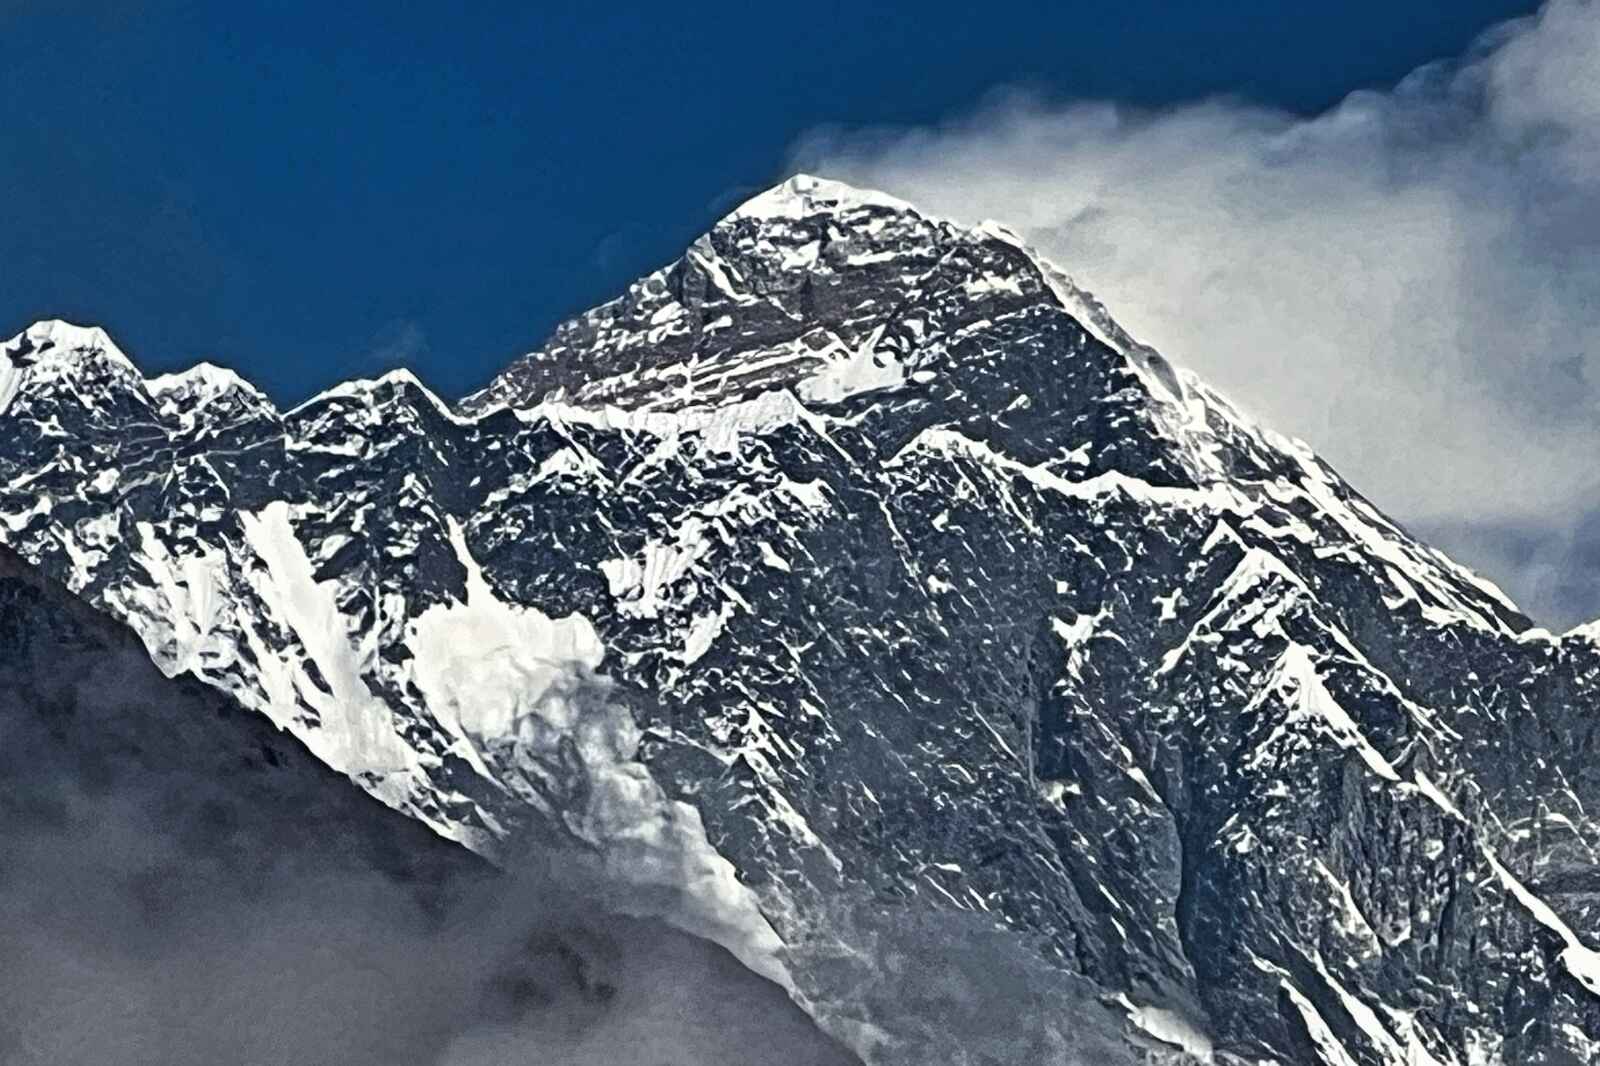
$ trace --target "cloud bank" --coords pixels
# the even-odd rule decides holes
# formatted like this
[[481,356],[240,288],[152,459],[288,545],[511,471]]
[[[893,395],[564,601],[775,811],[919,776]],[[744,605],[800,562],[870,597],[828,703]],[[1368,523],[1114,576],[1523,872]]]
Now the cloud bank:
[[992,217],[1008,222],[1098,296],[1133,334],[1204,376],[1274,428],[1307,439],[1370,497],[1417,532],[1498,580],[1536,618],[1558,628],[1600,614],[1600,512],[1595,459],[1600,443],[1600,2],[1554,0],[1536,16],[1491,30],[1466,56],[1418,69],[1389,92],[1357,92],[1323,115],[1307,119],[1232,100],[1215,100],[1152,113],[1101,103],[1052,104],[1011,92],[938,129],[816,131],[794,149],[795,166],[886,190],[966,222]]

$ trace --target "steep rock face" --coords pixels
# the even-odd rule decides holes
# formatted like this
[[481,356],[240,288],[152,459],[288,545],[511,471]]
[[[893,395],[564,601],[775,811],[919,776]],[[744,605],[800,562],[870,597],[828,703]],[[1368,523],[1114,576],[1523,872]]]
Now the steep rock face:
[[718,224],[680,260],[571,324],[454,409],[404,372],[340,387],[280,414],[237,379],[198,373],[188,388],[143,381],[103,334],[45,323],[7,344],[0,536],[130,623],[166,672],[189,670],[268,715],[383,800],[503,863],[549,842],[580,843],[641,908],[718,939],[874,1062],[1183,1060],[1366,1063],[1583,1062],[1600,1053],[1594,810],[1600,786],[1587,762],[1599,653],[1587,632],[1551,639],[1488,584],[1406,535],[1300,444],[1261,430],[1201,383],[1124,334],[1100,305],[1001,226],[957,227],[884,196],[802,176],[755,199]]

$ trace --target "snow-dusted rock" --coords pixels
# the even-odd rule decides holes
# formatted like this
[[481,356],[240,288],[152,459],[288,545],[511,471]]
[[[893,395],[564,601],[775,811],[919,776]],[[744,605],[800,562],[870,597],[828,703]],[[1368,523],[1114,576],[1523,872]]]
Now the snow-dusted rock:
[[1403,532],[1303,446],[1252,424],[1212,390],[1127,335],[1094,298],[998,224],[965,229],[878,194],[801,176],[751,201],[621,297],[567,324],[476,395],[451,408],[405,372],[335,388],[283,414],[254,400],[199,417],[247,387],[228,378],[184,390],[106,365],[99,396],[12,358],[0,459],[0,537],[135,625],[164,670],[188,670],[264,712],[388,803],[501,862],[550,844],[579,847],[659,912],[727,944],[873,1062],[1177,1061],[1387,1064],[1586,1061],[1600,1028],[1592,948],[1600,944],[1599,773],[1588,766],[1600,649],[1588,634],[1541,638],[1499,590]]

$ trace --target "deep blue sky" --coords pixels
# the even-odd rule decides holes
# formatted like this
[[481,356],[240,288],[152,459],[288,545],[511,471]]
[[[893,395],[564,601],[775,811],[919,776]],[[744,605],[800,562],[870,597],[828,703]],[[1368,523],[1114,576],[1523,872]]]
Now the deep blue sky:
[[335,381],[407,363],[445,395],[461,394],[540,341],[558,320],[615,294],[629,279],[664,262],[742,196],[781,178],[787,151],[799,135],[822,125],[928,124],[968,109],[994,89],[1019,85],[1055,98],[1105,98],[1151,106],[1224,92],[1310,114],[1357,88],[1387,86],[1424,61],[1458,54],[1484,27],[1537,6],[1511,0],[1346,0],[1318,5],[1257,0],[1014,3],[796,3],[264,4],[100,3],[69,0],[0,0],[0,338],[43,316],[104,325],[150,373],[210,358],[236,367],[287,403]]

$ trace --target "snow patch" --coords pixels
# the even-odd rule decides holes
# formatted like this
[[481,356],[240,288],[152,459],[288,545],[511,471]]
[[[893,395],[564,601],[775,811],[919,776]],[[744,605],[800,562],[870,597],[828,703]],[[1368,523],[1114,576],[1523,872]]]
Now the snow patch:
[[415,390],[440,417],[459,425],[470,425],[479,419],[460,416],[409,369],[404,367],[391,370],[374,379],[354,379],[340,383],[311,397],[287,412],[286,417],[300,415],[317,405],[336,399],[351,399],[373,408],[381,404],[377,394],[382,389],[402,390],[407,389]]
[[606,875],[642,891],[642,898],[622,900],[622,906],[637,913],[657,914],[687,930],[723,944],[753,970],[788,987],[792,983],[777,954],[784,946],[760,911],[753,892],[740,882],[732,865],[710,845],[697,809],[669,798],[636,757],[641,734],[626,706],[608,696],[608,683],[594,675],[605,653],[593,625],[579,613],[553,620],[535,609],[505,602],[496,595],[470,551],[462,525],[450,517],[448,525],[452,548],[467,573],[463,600],[431,606],[413,621],[406,641],[413,653],[412,674],[432,714],[472,748],[472,760],[482,773],[505,774],[503,743],[510,738],[513,761],[558,759],[569,743],[583,764],[590,787],[585,808],[567,815],[568,828],[600,851]]
[[[1326,688],[1305,646],[1291,642],[1279,658],[1263,694],[1277,694],[1288,697],[1290,704],[1289,714],[1275,726],[1271,734],[1246,764],[1252,767],[1259,764],[1265,753],[1274,743],[1288,736],[1294,725],[1305,722],[1332,739],[1342,748],[1355,751],[1372,771],[1386,780],[1399,783],[1400,777],[1388,760],[1372,745],[1355,721]],[[1259,705],[1259,695],[1252,705]]]
[[448,518],[449,539],[457,559],[467,571],[463,601],[433,604],[410,623],[406,643],[412,652],[411,674],[436,719],[471,749],[473,762],[486,741],[509,736],[535,707],[549,721],[550,727],[563,732],[570,728],[569,711],[559,698],[551,698],[553,688],[576,669],[593,670],[602,661],[602,646],[592,624],[579,613],[555,620],[536,610],[507,603],[497,597],[468,548],[460,523]]
[[[417,755],[401,738],[400,726],[387,706],[372,693],[363,676],[362,664],[336,601],[336,586],[315,581],[313,567],[293,528],[290,504],[276,500],[258,512],[239,515],[246,541],[263,565],[250,571],[249,580],[273,619],[302,648],[306,661],[315,665],[321,684],[286,651],[268,657],[287,666],[288,693],[279,688],[279,700],[288,695],[317,711],[320,725],[296,731],[320,759],[344,773],[407,773],[416,766]],[[273,718],[280,722],[298,720],[293,706],[275,708]]]
[[907,202],[877,191],[857,188],[842,182],[800,173],[746,201],[723,221],[754,219],[762,220],[785,219],[795,220],[814,214],[831,210],[875,207],[920,216],[920,212]]
[[1357,1061],[1338,1039],[1331,1028],[1312,1003],[1286,975],[1280,982],[1280,987],[1288,996],[1299,1013],[1318,1056],[1326,1066],[1358,1066]]
[[1600,953],[1584,945],[1573,931],[1548,904],[1536,896],[1499,862],[1496,856],[1485,847],[1481,852],[1504,887],[1538,922],[1564,942],[1561,960],[1569,972],[1590,994],[1600,998]]
[[207,678],[210,665],[217,665],[232,655],[232,644],[218,633],[226,624],[231,603],[225,590],[226,561],[221,551],[208,546],[193,554],[172,555],[150,522],[136,524],[140,546],[133,559],[151,581],[149,587],[125,586],[117,597],[124,611],[143,613],[157,625],[140,627],[156,665],[169,677],[188,671]]
[[1159,1006],[1134,1004],[1125,994],[1118,994],[1117,1001],[1128,1013],[1130,1022],[1144,1033],[1162,1043],[1181,1048],[1189,1055],[1203,1063],[1212,1063],[1215,1048],[1211,1038],[1183,1014],[1173,1009]]
[[0,415],[4,415],[16,395],[20,392],[25,379],[25,368],[11,357],[8,348],[0,348]]
[[801,399],[812,402],[837,402],[850,396],[866,392],[897,388],[906,382],[906,370],[895,352],[877,347],[885,328],[881,324],[853,349],[843,349],[843,358],[831,358],[820,372],[802,382],[798,389]]

